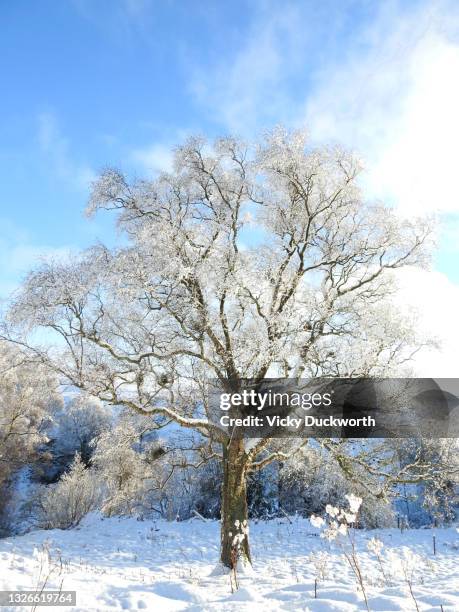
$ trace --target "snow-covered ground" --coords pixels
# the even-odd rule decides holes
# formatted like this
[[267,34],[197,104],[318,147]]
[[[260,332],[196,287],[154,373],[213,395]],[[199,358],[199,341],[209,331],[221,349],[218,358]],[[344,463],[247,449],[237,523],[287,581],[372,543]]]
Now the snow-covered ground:
[[[172,611],[177,610],[214,611],[251,610],[338,611],[342,612],[366,609],[353,576],[335,543],[322,539],[307,520],[298,519],[251,523],[251,537],[254,571],[239,577],[240,589],[232,594],[229,575],[215,575],[219,540],[218,522],[200,520],[172,523],[113,518],[106,519],[91,514],[78,528],[66,531],[37,531],[21,536],[0,540],[0,588],[6,590],[39,588],[77,590],[77,606],[71,610],[137,610]],[[414,570],[412,588],[420,611],[459,611],[459,535],[454,528],[430,530],[393,530],[361,531],[356,533],[356,544],[371,611],[417,610],[403,576],[403,567]],[[324,552],[329,556],[324,558],[328,577],[318,583],[317,599],[314,598],[315,565],[320,565],[320,554]],[[371,537],[383,541],[382,569],[374,554],[366,548]],[[433,555],[433,534],[436,539],[436,556]],[[1,610],[27,609],[15,607]]]

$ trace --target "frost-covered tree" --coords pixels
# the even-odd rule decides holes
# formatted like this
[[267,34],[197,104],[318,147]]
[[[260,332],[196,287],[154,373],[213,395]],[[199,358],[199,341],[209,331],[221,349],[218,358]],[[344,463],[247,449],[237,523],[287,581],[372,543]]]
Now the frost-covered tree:
[[53,422],[48,432],[49,441],[47,445],[50,457],[46,465],[42,466],[40,480],[50,483],[57,480],[73,461],[78,452],[84,464],[89,465],[93,451],[92,441],[103,432],[111,428],[113,417],[113,411],[97,399],[88,396],[83,393],[79,393],[66,398],[65,404],[56,407],[51,414]]
[[[345,440],[340,450],[342,457],[351,457],[355,460],[347,466],[353,469],[348,473],[343,470],[333,452],[329,452],[327,441],[322,445],[309,445],[283,464],[279,477],[279,502],[282,508],[290,514],[298,513],[305,516],[317,513],[322,514],[328,504],[342,506],[350,490],[360,494],[364,500],[359,517],[359,526],[367,528],[380,528],[394,525],[395,517],[392,504],[387,500],[394,495],[393,484],[390,480],[392,473],[398,481],[399,471],[386,444],[378,440],[376,444],[367,444],[368,440]],[[362,461],[362,456],[366,456],[366,461]]]
[[102,432],[93,442],[95,448],[92,463],[104,483],[104,493],[102,511],[108,515],[142,513],[148,510],[155,498],[155,494],[161,490],[161,484],[167,477],[167,469],[160,460],[164,454],[164,450],[158,440],[154,438],[140,444],[139,440],[147,433],[152,433],[145,420],[128,413],[121,415],[115,427]]
[[36,458],[40,446],[47,441],[47,431],[51,416],[51,411],[62,403],[62,399],[57,389],[57,381],[50,371],[44,368],[41,360],[30,360],[26,354],[13,345],[2,341],[0,345],[0,513],[9,500],[8,487],[14,474],[22,467]]
[[429,523],[448,522],[456,518],[459,510],[459,440],[454,438],[434,439],[420,439],[392,440],[386,446],[386,452],[391,448],[395,451],[394,464],[398,463],[401,469],[414,463],[422,463],[425,467],[419,478],[413,477],[404,480],[398,488],[398,500],[396,504],[401,514],[405,516],[411,525],[416,525]]
[[[207,457],[221,453],[223,464],[221,544],[221,562],[230,568],[234,560],[234,525],[244,525],[247,518],[247,475],[296,450],[262,438],[246,446],[243,440],[230,438],[209,419],[205,387],[208,377],[217,377],[227,391],[238,391],[244,378],[260,380],[268,376],[348,376],[385,374],[410,356],[418,341],[415,333],[394,311],[387,299],[393,288],[393,270],[402,266],[425,264],[429,231],[428,222],[400,220],[390,208],[365,201],[357,181],[362,168],[355,156],[339,147],[310,148],[303,132],[288,133],[278,128],[253,146],[229,137],[210,144],[200,138],[192,138],[176,150],[174,170],[151,180],[128,180],[119,170],[105,170],[94,184],[89,206],[90,215],[102,209],[115,211],[118,227],[128,240],[115,249],[96,246],[69,263],[49,263],[31,273],[12,307],[9,319],[23,330],[44,328],[60,337],[60,345],[45,353],[35,345],[34,351],[72,383],[104,401],[196,430],[208,441]],[[248,536],[238,543],[238,554],[250,561]]]

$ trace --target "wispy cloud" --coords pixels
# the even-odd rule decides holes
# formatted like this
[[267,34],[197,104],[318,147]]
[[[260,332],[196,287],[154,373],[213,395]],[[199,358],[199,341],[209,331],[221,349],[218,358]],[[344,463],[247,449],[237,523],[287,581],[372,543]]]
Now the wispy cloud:
[[242,43],[233,52],[229,51],[226,56],[202,67],[190,66],[190,89],[195,99],[206,111],[213,120],[234,132],[243,133],[251,132],[261,125],[279,121],[288,122],[291,118],[294,99],[285,84],[295,71],[300,69],[303,52],[307,39],[304,29],[300,26],[302,19],[300,5],[286,3],[282,5],[253,3],[256,8],[256,15]]
[[164,143],[156,143],[149,146],[131,151],[130,157],[133,163],[142,167],[146,172],[154,174],[161,171],[169,171],[172,169],[173,161],[173,155],[172,146]]
[[3,217],[0,221],[0,302],[8,297],[18,286],[27,273],[41,262],[49,260],[65,261],[71,257],[76,250],[69,246],[58,246],[40,245],[33,242],[29,233]]
[[124,46],[133,44],[140,34],[144,40],[149,40],[148,27],[155,12],[156,3],[152,0],[124,0],[95,2],[91,0],[69,0],[78,16],[89,22],[105,34],[109,33]]
[[151,0],[122,0],[120,4],[124,10],[128,15],[136,18],[140,18],[151,8],[152,4]]
[[60,179],[69,182],[74,188],[86,190],[91,182],[95,177],[95,173],[87,164],[76,161],[71,153],[69,142],[62,133],[55,115],[51,113],[41,113],[38,118],[38,141],[42,152],[50,162],[55,173]]

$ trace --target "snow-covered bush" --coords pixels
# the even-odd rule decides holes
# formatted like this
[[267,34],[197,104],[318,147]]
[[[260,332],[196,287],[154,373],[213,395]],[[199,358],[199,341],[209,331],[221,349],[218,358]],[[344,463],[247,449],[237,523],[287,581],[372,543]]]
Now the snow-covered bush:
[[222,468],[219,460],[213,460],[205,463],[199,470],[190,471],[189,477],[192,483],[190,500],[188,505],[191,513],[194,509],[205,517],[217,519],[220,518],[220,492],[222,473]]
[[164,450],[152,431],[152,425],[151,420],[139,419],[128,413],[122,414],[116,427],[112,430],[103,432],[96,440],[94,446],[93,464],[104,484],[104,497],[101,509],[108,515],[122,515],[143,514],[147,513],[160,494],[163,481],[164,469],[161,460]]
[[368,475],[359,479],[359,471],[355,469],[352,480],[343,470],[335,459],[328,453],[324,453],[318,445],[304,449],[294,457],[283,464],[280,470],[279,493],[279,502],[282,508],[289,514],[297,513],[303,516],[323,513],[327,505],[343,507],[347,504],[346,495],[351,487],[365,499],[359,513],[359,527],[376,528],[392,526],[395,521],[394,514],[391,504],[385,499],[371,495],[358,483],[368,481]]
[[326,580],[329,575],[330,571],[330,555],[325,551],[320,551],[315,550],[309,555],[308,560],[314,569],[314,595],[315,599],[317,598],[318,588],[318,584],[323,581]]
[[344,497],[349,487],[338,465],[329,457],[321,453],[320,449],[306,448],[296,456],[283,464],[280,471],[280,503],[284,510],[290,514],[298,513],[304,516],[322,512],[327,504],[339,505],[344,503]]
[[276,515],[279,509],[279,470],[277,464],[272,464],[263,470],[255,472],[249,476],[247,486],[247,491],[249,515],[252,518],[266,519]]
[[[173,519],[177,518],[184,520],[194,517],[196,512],[206,518],[220,519],[221,462],[215,459],[203,462],[197,452],[177,450],[168,453],[167,462],[163,468],[166,474],[171,468],[166,466],[175,466],[173,473],[161,489],[155,508],[165,519]],[[170,442],[175,444],[175,440]]]
[[84,516],[96,508],[100,498],[100,482],[94,470],[86,468],[79,454],[77,454],[68,472],[64,473],[58,483],[43,487],[39,496],[38,505],[38,521],[40,526],[47,529],[57,528],[66,529],[77,526]]

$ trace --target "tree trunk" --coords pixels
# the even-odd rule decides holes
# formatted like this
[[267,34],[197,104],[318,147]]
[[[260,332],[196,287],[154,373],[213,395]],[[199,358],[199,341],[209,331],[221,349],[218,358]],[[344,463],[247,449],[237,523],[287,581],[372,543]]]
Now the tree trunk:
[[221,516],[221,563],[232,570],[239,559],[246,563],[251,563],[248,535],[247,480],[246,481],[248,463],[242,440],[231,440],[223,449],[223,473]]

